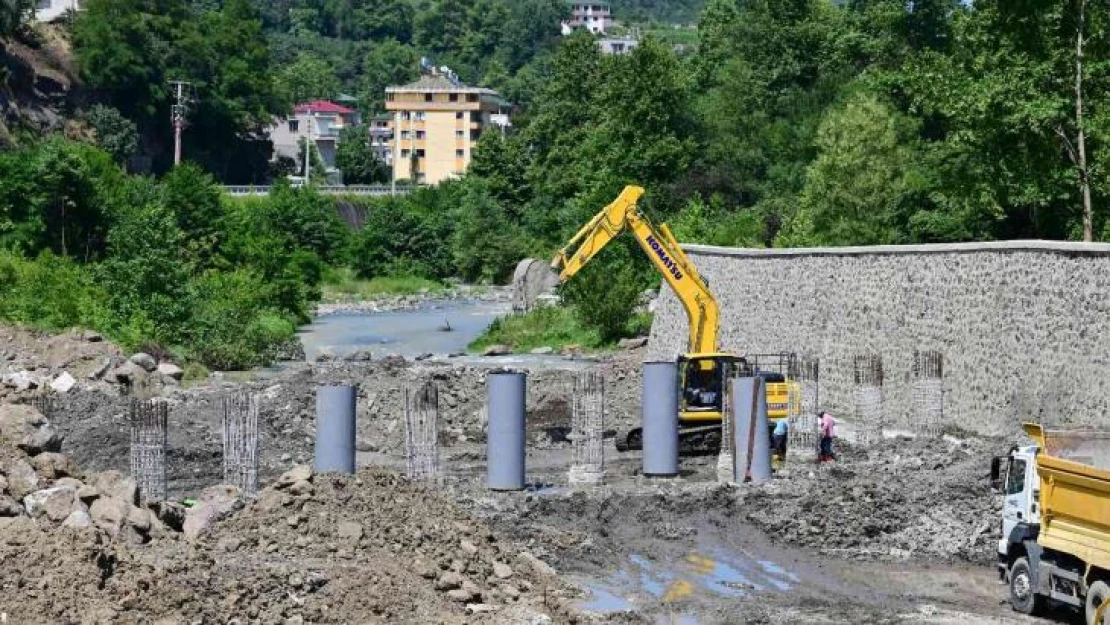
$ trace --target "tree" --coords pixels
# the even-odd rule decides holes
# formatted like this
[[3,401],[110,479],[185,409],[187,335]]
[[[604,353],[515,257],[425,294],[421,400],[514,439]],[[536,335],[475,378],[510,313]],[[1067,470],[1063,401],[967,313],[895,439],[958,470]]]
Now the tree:
[[116,109],[109,106],[97,104],[93,106],[86,114],[86,120],[96,133],[96,144],[113,157],[118,164],[125,165],[128,159],[138,151],[138,132],[134,123],[127,119]]
[[390,172],[385,163],[378,159],[373,150],[369,129],[366,125],[348,126],[341,131],[338,141],[335,158],[336,166],[343,174],[344,184],[370,184],[387,182],[390,177]]
[[0,37],[8,36],[13,33],[29,19],[33,14],[35,3],[33,0],[5,0],[0,6]]
[[318,99],[332,99],[340,92],[340,86],[333,66],[324,59],[311,54],[302,52],[298,56],[296,61],[282,69],[277,79],[287,101],[296,104]]
[[906,138],[913,135],[913,127],[873,95],[860,94],[853,97],[842,107],[831,111],[823,121],[817,134],[818,155],[808,169],[799,211],[780,235],[779,244],[790,246],[891,244],[903,242],[908,201],[920,185],[913,153]]
[[385,89],[389,86],[409,83],[419,77],[419,53],[412,47],[393,39],[389,39],[371,45],[370,52],[366,56],[362,66],[361,91],[366,110],[377,111],[384,109]]

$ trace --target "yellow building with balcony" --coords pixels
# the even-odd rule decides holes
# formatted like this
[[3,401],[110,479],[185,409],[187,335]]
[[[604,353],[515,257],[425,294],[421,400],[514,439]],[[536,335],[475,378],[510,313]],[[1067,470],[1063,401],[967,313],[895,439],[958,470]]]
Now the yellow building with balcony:
[[408,85],[386,87],[386,108],[392,115],[393,137],[391,147],[394,180],[423,184],[434,184],[463,175],[469,165],[473,149],[482,133],[491,128],[500,131],[509,126],[508,104],[496,91],[465,85],[448,72],[435,71]]

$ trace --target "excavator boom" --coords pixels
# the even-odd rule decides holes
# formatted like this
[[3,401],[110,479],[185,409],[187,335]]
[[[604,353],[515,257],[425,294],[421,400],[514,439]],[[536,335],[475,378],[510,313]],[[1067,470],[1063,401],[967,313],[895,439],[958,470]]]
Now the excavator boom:
[[610,242],[625,230],[631,231],[642,249],[675,293],[682,304],[689,320],[689,337],[688,352],[705,354],[718,352],[717,337],[719,322],[719,308],[707,285],[683,251],[666,224],[656,228],[647,217],[638,212],[637,204],[644,191],[640,186],[627,186],[614,202],[605,207],[569,240],[567,246],[557,253],[551,265],[559,274],[560,283],[567,281],[576,274]]

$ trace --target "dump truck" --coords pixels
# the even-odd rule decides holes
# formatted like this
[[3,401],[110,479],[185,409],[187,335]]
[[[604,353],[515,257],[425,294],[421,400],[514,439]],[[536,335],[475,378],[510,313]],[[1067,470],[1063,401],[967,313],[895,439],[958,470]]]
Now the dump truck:
[[1022,428],[1035,441],[1034,445],[1012,448],[1007,456],[993,458],[991,469],[992,484],[1003,493],[1002,536],[998,544],[998,566],[1001,578],[1008,583],[1011,604],[1014,610],[1027,614],[1037,614],[1050,603],[1061,604],[1083,611],[1088,625],[1107,625],[1110,602],[1110,432],[1087,429],[1051,429],[1035,423],[1025,423]]

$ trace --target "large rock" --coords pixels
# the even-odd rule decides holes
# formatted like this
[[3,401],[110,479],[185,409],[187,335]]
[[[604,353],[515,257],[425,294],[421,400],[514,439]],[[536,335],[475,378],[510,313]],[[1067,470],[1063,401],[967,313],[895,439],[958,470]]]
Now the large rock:
[[0,495],[0,517],[10,517],[21,516],[24,512],[24,508],[15,500],[10,497]]
[[648,342],[648,337],[639,337],[637,338],[632,338],[622,339],[618,342],[618,346],[622,349],[629,350],[639,349],[645,347]]
[[89,510],[89,515],[96,526],[113,538],[119,535],[128,516],[132,506],[125,501],[112,497],[101,497],[94,501]]
[[62,523],[62,527],[82,530],[91,528],[93,524],[90,514],[83,510],[74,510]]
[[549,262],[535,259],[523,259],[516,267],[513,277],[513,293],[512,308],[517,311],[526,311],[533,308],[537,300],[543,295],[552,293],[559,283],[558,275],[551,270]]
[[370,362],[373,360],[373,356],[370,350],[360,349],[361,350],[356,350],[347,355],[344,359],[349,362]]
[[49,480],[56,480],[60,478],[73,477],[80,476],[80,470],[76,463],[66,455],[55,452],[45,452],[31,458],[30,462],[39,475]]
[[107,375],[107,380],[120,384],[131,384],[142,378],[146,375],[146,370],[142,367],[132,362],[128,361],[110,371]]
[[510,355],[512,352],[512,348],[506,345],[490,345],[482,352],[482,356],[490,357],[491,356],[499,356]]
[[39,476],[31,465],[22,459],[14,459],[7,464],[4,470],[8,484],[7,490],[14,497],[19,500],[31,493],[39,490],[40,480]]
[[146,353],[140,352],[133,355],[129,358],[129,362],[139,366],[148,373],[156,370],[158,366],[157,360],[152,356]]
[[87,379],[92,380],[98,380],[104,377],[111,367],[111,361],[106,358],[92,368],[87,376]]
[[242,506],[240,488],[228,485],[217,485],[204,490],[194,506],[187,511],[183,531],[187,537],[195,539],[216,521],[230,514]]
[[31,456],[48,451],[57,451],[61,448],[62,438],[41,413],[29,406],[8,404],[0,404],[0,437],[8,440]]
[[25,497],[23,503],[28,515],[37,520],[45,518],[55,524],[63,522],[75,509],[82,509],[78,498],[76,489],[71,486],[58,486],[35,492]]
[[21,392],[37,388],[39,384],[37,379],[27,371],[18,371],[0,376],[0,383]]
[[138,487],[134,479],[124,475],[120,471],[111,470],[92,475],[86,480],[87,484],[93,487],[104,496],[117,499],[132,505],[138,504],[139,500]]
[[180,381],[184,375],[184,370],[173,363],[160,363],[157,368],[157,372],[161,375],[168,377],[174,380]]
[[64,394],[70,392],[76,384],[76,380],[72,375],[67,372],[64,372],[50,383],[50,388],[57,393]]
[[311,467],[307,465],[298,465],[281,475],[276,482],[274,486],[278,489],[285,489],[299,482],[306,481],[311,481],[313,475],[313,471]]

